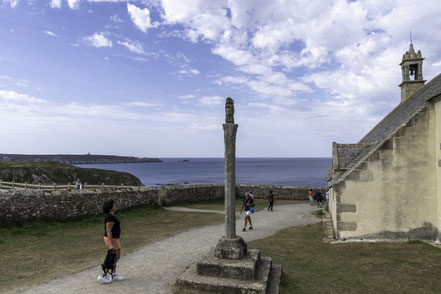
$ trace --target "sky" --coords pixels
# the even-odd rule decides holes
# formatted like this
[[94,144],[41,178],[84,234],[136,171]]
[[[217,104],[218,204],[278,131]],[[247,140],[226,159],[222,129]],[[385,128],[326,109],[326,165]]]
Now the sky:
[[437,0],[362,0],[358,1],[286,0],[126,0],[0,0],[0,153],[47,154],[105,154],[147,157],[222,157],[224,153],[222,124],[225,120],[225,98],[232,97],[235,103],[235,121],[238,125],[236,153],[238,157],[331,157],[332,143],[356,143],[400,102],[401,57],[409,47],[409,34],[411,29],[414,47],[424,56],[423,77],[429,81],[441,72],[441,3]]

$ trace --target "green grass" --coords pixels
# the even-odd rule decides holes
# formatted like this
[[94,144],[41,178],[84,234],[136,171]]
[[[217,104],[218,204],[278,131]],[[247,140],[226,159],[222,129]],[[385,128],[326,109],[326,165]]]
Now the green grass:
[[[0,292],[9,290],[21,286],[28,286],[67,274],[74,273],[101,264],[104,258],[106,248],[103,239],[104,224],[101,214],[72,221],[64,222],[42,222],[20,226],[0,227],[0,263],[3,269],[0,275]],[[116,213],[121,222],[122,233],[121,237],[122,251],[123,256],[141,247],[187,230],[191,228],[222,223],[225,217],[219,214],[203,213],[173,212],[160,209],[142,208],[135,208],[127,211]]]
[[[319,223],[310,226],[289,228],[267,238],[247,243],[249,249],[261,249],[263,256],[272,257],[275,264],[282,264],[283,270],[280,293],[441,293],[441,250],[419,241],[403,243],[349,243],[334,245],[323,243],[323,224]],[[101,263],[106,249],[102,237],[103,231],[102,216],[98,215],[67,222],[44,222],[16,227],[0,228],[0,260],[3,270],[0,276],[0,291],[7,291],[19,286],[27,286],[69,273],[77,272]],[[222,214],[173,212],[160,209],[139,208],[118,213],[122,226],[122,256],[143,246],[194,227],[222,223],[224,218]],[[184,204],[187,207],[202,209],[223,209],[223,201]],[[264,208],[265,200],[257,199],[257,206]],[[66,262],[73,263],[71,267],[65,268]],[[300,203],[296,201],[287,201],[286,204]],[[285,202],[275,202],[280,205]]]
[[421,242],[395,243],[352,243],[333,245],[322,242],[323,236],[323,227],[322,223],[308,226],[286,229],[269,238],[248,242],[248,248],[261,249],[262,255],[272,257],[275,264],[282,264],[281,293],[406,293],[441,293],[441,250]]

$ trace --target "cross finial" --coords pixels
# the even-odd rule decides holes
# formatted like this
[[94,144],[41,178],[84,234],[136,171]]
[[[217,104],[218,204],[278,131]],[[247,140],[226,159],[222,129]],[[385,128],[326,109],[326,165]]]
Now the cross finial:
[[410,43],[412,46],[412,34],[410,29]]

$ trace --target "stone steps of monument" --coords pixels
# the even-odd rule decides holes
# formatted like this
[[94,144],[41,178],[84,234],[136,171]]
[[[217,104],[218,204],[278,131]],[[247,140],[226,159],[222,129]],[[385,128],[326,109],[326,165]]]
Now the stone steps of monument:
[[280,279],[281,279],[282,266],[273,264],[271,268],[271,272],[270,272],[267,290],[266,294],[279,294]]
[[189,287],[208,291],[233,294],[267,294],[268,284],[272,267],[272,260],[268,257],[261,257],[258,265],[256,269],[256,275],[254,279],[247,280],[245,279],[238,279],[198,275],[196,267],[196,263],[190,266],[182,276],[176,281],[179,286]]
[[214,250],[211,250],[208,255],[196,264],[198,274],[208,276],[230,278],[251,280],[255,278],[256,274],[256,270],[257,266],[260,261],[260,250],[254,249],[252,250],[248,250],[246,255],[241,259],[224,259],[218,258],[214,256]]

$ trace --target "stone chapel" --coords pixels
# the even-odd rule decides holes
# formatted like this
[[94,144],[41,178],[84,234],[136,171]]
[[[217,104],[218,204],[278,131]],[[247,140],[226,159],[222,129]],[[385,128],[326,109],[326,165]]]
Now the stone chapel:
[[420,50],[416,53],[411,41],[409,49],[404,55],[400,64],[402,71],[401,102],[356,144],[346,144],[332,143],[332,167],[328,172],[327,178],[330,189],[329,207],[336,239],[341,240],[357,239],[364,240],[412,239],[441,240],[441,73],[426,84],[422,72],[424,59]]

